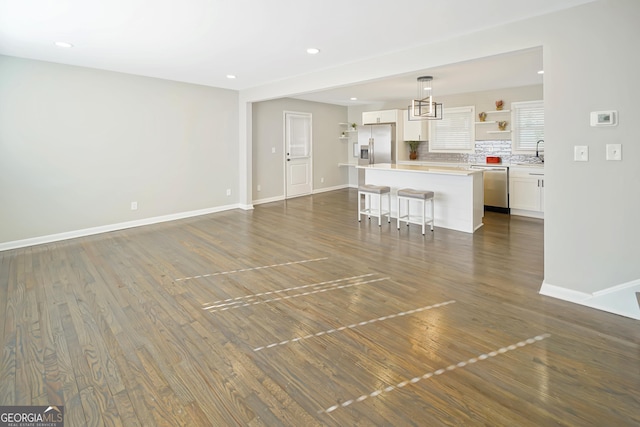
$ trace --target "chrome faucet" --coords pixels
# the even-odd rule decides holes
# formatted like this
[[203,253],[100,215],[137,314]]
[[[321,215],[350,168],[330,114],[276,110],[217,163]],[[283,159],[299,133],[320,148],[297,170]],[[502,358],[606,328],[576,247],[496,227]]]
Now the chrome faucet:
[[544,158],[539,156],[539,145],[541,142],[544,143],[544,140],[541,139],[536,142],[536,155],[534,155],[538,158],[540,158],[541,162],[544,163]]

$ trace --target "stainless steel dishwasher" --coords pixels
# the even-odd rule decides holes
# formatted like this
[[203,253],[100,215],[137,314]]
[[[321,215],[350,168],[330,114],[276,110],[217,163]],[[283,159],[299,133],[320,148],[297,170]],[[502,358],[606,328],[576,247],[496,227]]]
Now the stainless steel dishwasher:
[[471,169],[479,169],[483,170],[484,191],[484,201],[485,209],[487,210],[505,213],[509,213],[508,177],[508,166],[471,165]]

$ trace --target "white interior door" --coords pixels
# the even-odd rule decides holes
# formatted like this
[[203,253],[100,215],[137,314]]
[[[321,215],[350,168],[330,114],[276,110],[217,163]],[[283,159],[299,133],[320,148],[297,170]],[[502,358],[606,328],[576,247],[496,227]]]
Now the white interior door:
[[291,113],[287,112],[285,115],[285,141],[286,163],[285,169],[286,189],[286,198],[294,197],[304,195],[311,194],[312,190],[312,168],[311,145],[311,114],[307,113]]

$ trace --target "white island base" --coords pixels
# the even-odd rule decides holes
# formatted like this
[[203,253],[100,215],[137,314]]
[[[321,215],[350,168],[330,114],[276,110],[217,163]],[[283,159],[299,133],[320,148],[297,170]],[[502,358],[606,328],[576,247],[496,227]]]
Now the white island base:
[[[429,190],[435,192],[434,226],[470,233],[473,233],[483,225],[482,219],[484,214],[483,174],[481,170],[470,170],[461,168],[382,164],[358,166],[359,169],[363,169],[365,173],[365,184],[371,184],[391,187],[391,205],[392,217],[397,219],[397,191],[401,188],[412,188],[418,190]],[[418,212],[421,205],[417,203],[411,206],[412,212]]]

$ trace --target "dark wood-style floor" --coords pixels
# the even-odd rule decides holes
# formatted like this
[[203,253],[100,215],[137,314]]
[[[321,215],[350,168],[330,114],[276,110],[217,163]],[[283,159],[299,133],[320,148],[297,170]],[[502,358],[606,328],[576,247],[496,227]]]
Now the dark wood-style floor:
[[640,329],[637,321],[538,295],[543,276],[543,221],[487,212],[485,226],[473,235],[437,228],[423,238],[419,228],[356,221],[356,190],[341,190],[258,206],[252,211],[232,211],[0,253],[0,285],[2,362],[0,368],[0,405],[65,405],[66,426],[429,426],[454,425],[521,426],[640,426]]

